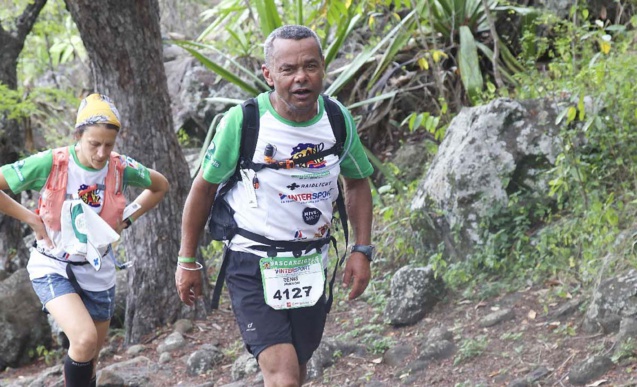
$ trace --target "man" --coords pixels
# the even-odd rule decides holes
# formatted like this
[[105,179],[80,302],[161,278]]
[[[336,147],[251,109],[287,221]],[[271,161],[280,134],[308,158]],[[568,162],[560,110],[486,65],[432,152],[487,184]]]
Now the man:
[[[355,245],[344,269],[343,286],[350,287],[349,300],[362,295],[370,280],[372,200],[367,177],[374,171],[364,152],[349,113],[343,108],[348,130],[343,153],[329,155],[291,168],[247,170],[224,198],[235,212],[234,218],[240,228],[260,237],[252,240],[237,234],[227,245],[227,282],[234,313],[247,348],[257,358],[266,386],[301,386],[306,375],[306,364],[320,343],[328,310],[324,293],[332,209],[338,191],[337,182],[339,173],[344,177],[347,212],[354,231]],[[274,90],[257,97],[260,121],[253,162],[282,163],[332,147],[336,142],[321,94],[325,64],[319,39],[313,31],[303,26],[283,26],[270,34],[265,43],[265,63],[262,67],[264,78]],[[198,241],[219,186],[233,175],[240,156],[241,132],[243,117],[241,107],[233,107],[225,116],[208,150],[203,167],[193,182],[183,213],[181,246],[176,274],[176,285],[181,301],[190,306],[201,293],[201,277],[194,260]],[[307,246],[309,251],[281,252],[279,241]]]

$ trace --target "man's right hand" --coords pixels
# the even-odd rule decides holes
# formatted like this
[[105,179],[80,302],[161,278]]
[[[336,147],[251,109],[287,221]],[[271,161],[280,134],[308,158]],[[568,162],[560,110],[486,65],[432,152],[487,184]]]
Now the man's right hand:
[[[183,303],[189,306],[193,306],[196,299],[200,297],[202,293],[201,278],[201,270],[196,270],[197,266],[195,263],[179,263],[176,270],[175,277],[175,282],[179,297]],[[187,270],[182,267],[191,268],[195,270]]]

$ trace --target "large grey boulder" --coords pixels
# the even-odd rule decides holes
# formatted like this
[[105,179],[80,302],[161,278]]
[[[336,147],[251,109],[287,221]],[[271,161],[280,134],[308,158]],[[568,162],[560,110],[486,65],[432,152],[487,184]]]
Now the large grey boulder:
[[463,109],[452,121],[434,159],[411,204],[411,208],[415,213],[413,228],[421,231],[424,246],[434,251],[441,242],[445,243],[445,253],[456,258],[463,258],[473,251],[474,246],[483,242],[483,232],[480,228],[481,220],[490,215],[499,207],[505,207],[513,194],[524,191],[526,200],[547,201],[548,181],[542,172],[553,165],[561,149],[558,140],[559,127],[555,124],[558,106],[548,100],[518,101],[507,99],[499,99],[483,106]]
[[42,311],[42,306],[31,285],[28,274],[26,269],[20,269],[0,283],[0,370],[10,367],[16,368],[29,363],[37,352],[38,347],[50,348],[52,341],[51,331],[46,316]]

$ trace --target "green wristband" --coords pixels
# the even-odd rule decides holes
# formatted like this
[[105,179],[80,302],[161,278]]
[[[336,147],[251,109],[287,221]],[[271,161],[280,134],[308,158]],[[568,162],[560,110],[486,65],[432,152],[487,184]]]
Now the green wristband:
[[178,256],[178,262],[181,263],[194,263],[196,262],[196,258],[194,257],[188,257]]

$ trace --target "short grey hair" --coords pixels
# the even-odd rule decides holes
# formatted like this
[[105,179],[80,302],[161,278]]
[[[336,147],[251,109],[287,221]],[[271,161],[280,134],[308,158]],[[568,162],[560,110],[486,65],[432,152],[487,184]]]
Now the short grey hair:
[[300,40],[308,38],[312,38],[315,40],[318,47],[320,56],[323,57],[323,53],[320,41],[316,33],[308,27],[299,25],[284,25],[272,31],[265,41],[264,48],[264,54],[266,66],[270,64],[272,60],[272,55],[274,40],[279,39],[285,39]]

